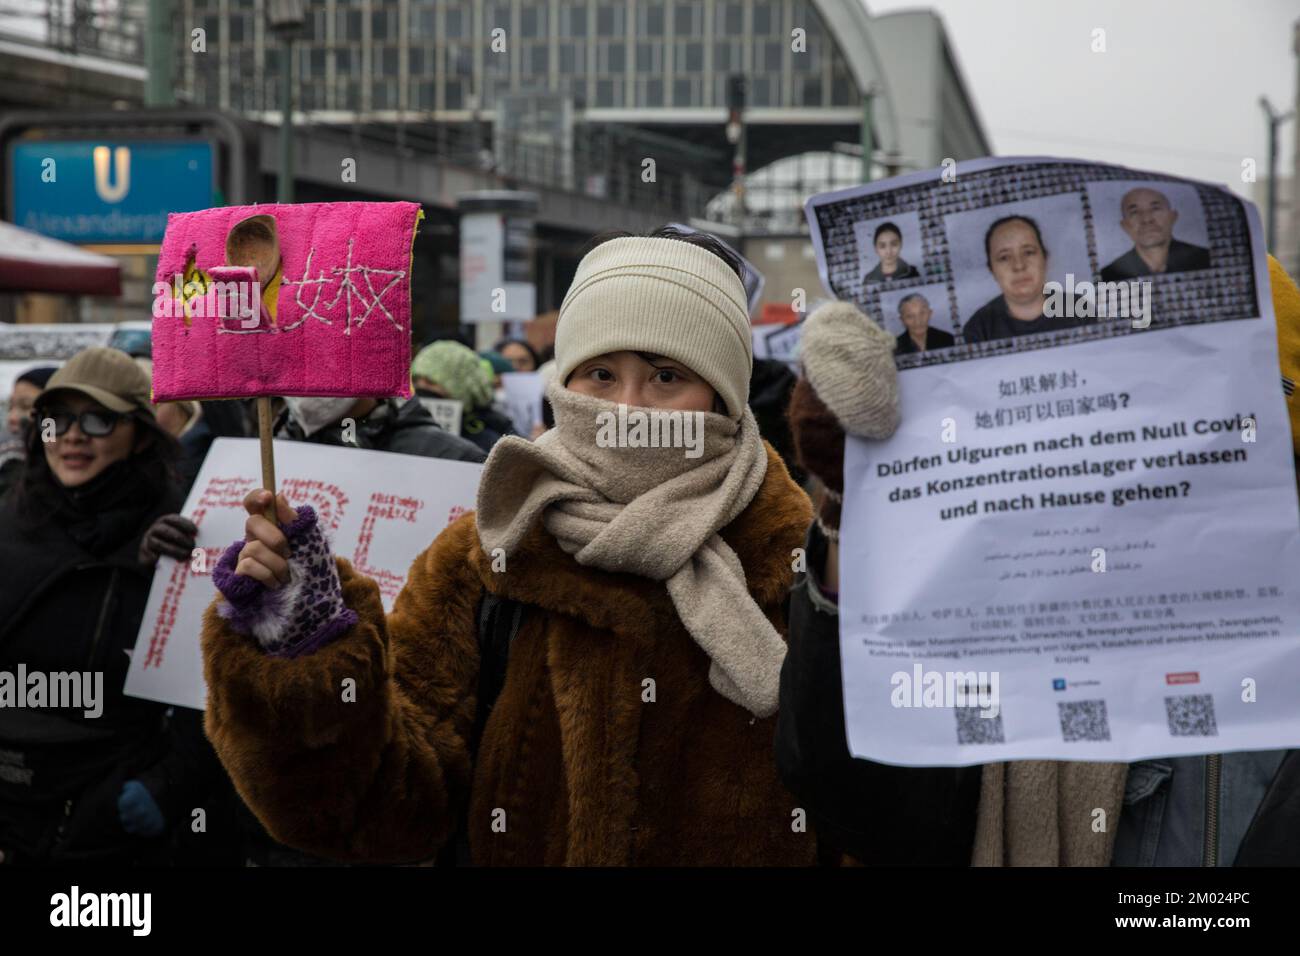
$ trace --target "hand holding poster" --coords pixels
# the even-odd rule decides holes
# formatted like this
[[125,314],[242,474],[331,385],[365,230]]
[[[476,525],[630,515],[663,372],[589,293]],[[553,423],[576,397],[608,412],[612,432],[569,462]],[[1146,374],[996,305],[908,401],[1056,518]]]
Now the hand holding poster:
[[1300,745],[1300,541],[1291,435],[1279,383],[1275,320],[1257,212],[1223,188],[1088,162],[982,159],[957,166],[955,179],[935,170],[812,198],[806,209],[825,287],[896,334],[902,425],[886,442],[848,441],[845,458],[840,619],[847,731],[852,754],[901,765],[970,764],[1012,759],[1131,761],[1161,756]]
[[[473,508],[482,465],[359,449],[342,450],[332,446],[276,441],[276,452],[285,496],[295,505],[308,504],[315,508],[335,555],[348,558],[356,569],[377,582],[386,609],[391,609],[412,561],[451,522]],[[213,443],[182,512],[198,526],[198,547],[191,563],[160,558],[128,673],[125,691],[130,695],[203,710],[206,696],[199,640],[202,617],[215,594],[210,575],[224,549],[244,536],[244,496],[258,486],[254,440],[219,438]]]

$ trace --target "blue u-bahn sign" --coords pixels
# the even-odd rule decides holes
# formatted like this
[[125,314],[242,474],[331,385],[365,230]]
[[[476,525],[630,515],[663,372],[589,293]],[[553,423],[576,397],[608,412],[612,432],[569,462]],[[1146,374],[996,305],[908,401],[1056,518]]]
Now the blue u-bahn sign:
[[169,213],[192,211],[214,206],[213,145],[204,141],[123,141],[52,141],[20,142],[12,145],[10,171],[12,222],[20,226],[54,238],[80,244],[155,244],[161,242]]

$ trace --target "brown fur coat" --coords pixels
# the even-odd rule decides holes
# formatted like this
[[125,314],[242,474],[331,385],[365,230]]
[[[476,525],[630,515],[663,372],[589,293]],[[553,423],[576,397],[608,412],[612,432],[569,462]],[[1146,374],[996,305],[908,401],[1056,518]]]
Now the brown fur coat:
[[[709,687],[709,660],[678,621],[662,582],[579,566],[538,524],[497,574],[479,542],[472,514],[450,525],[414,563],[392,612],[385,617],[376,585],[338,559],[345,600],[360,619],[338,642],[293,660],[270,658],[208,608],[202,640],[208,689],[206,731],[244,799],[278,840],[306,851],[347,861],[410,862],[432,858],[452,834],[466,806],[471,857],[479,865],[804,865],[815,861],[815,843],[794,800],[778,781],[773,752],[775,717],[759,721]],[[756,498],[721,534],[742,560],[752,596],[784,635],[782,605],[793,578],[792,557],[811,519],[810,503],[769,447],[767,476]],[[502,691],[488,721],[474,767],[466,744],[475,717],[478,665],[476,609],[485,589],[525,605]]]

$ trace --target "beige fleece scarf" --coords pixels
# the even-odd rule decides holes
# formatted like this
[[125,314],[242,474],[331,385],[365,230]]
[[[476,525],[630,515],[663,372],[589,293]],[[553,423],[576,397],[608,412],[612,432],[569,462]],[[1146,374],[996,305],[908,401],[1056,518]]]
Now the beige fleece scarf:
[[741,560],[717,533],[735,519],[757,494],[766,473],[767,456],[751,411],[746,407],[740,421],[715,413],[702,413],[704,432],[702,455],[688,458],[684,448],[600,447],[601,413],[618,415],[617,404],[576,393],[554,383],[547,390],[557,425],[533,443],[513,436],[500,440],[491,452],[479,485],[477,523],[481,544],[488,554],[501,547],[507,557],[540,517],[559,545],[582,565],[663,581],[683,625],[711,660],[710,683],[723,696],[762,718],[775,713],[785,643],[748,592]]
[[1105,866],[1110,864],[1128,771],[1128,764],[1054,761],[1020,761],[984,764],[972,866]]

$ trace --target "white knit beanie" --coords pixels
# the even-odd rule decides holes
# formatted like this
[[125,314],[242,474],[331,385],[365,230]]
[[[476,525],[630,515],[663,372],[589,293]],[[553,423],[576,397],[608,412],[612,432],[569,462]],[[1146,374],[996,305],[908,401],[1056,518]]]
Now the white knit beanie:
[[560,309],[555,342],[557,379],[562,385],[575,368],[592,357],[623,350],[655,353],[683,363],[707,381],[722,399],[731,418],[739,419],[747,405],[752,362],[752,345],[746,293],[739,277],[715,254],[700,246],[670,238],[624,237],[603,242],[582,259]]
[[800,342],[800,356],[805,376],[819,397],[848,433],[872,439],[883,439],[892,435],[899,423],[897,376],[894,360],[895,338],[849,302],[835,301],[819,307],[807,318]]

